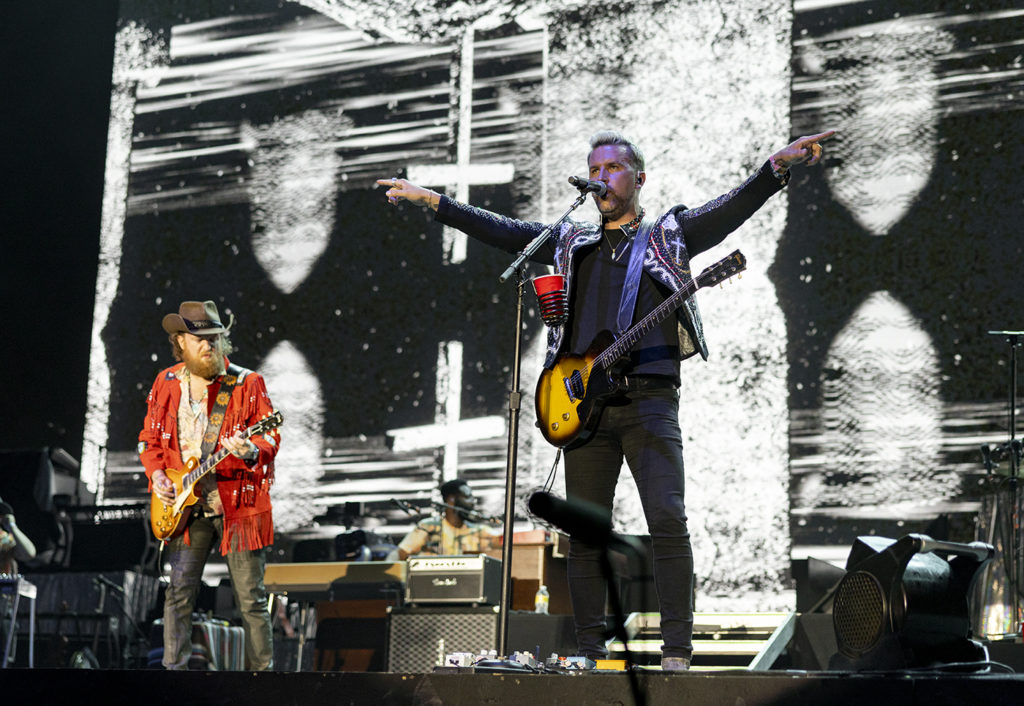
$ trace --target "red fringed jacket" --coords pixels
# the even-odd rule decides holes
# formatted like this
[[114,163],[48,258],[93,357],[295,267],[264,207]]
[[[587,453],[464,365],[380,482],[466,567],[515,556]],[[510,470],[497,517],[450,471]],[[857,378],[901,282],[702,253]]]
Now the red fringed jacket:
[[[270,487],[273,481],[274,461],[280,442],[278,429],[250,437],[260,451],[255,461],[247,462],[230,454],[218,464],[214,472],[224,508],[224,531],[220,549],[222,553],[258,549],[273,544],[273,526]],[[148,409],[143,428],[139,435],[139,453],[152,491],[152,473],[157,470],[184,468],[177,436],[177,417],[181,395],[181,386],[178,374],[184,367],[183,362],[162,371],[157,375],[147,399]],[[263,378],[257,373],[243,369],[240,379],[233,390],[220,431],[221,440],[247,428],[274,411]],[[211,411],[221,384],[220,376],[208,386],[208,416]]]

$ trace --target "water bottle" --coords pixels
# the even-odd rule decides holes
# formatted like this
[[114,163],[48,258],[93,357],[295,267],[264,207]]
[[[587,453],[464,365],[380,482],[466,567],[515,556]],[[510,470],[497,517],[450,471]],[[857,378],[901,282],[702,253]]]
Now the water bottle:
[[548,614],[549,610],[549,593],[546,585],[541,584],[535,595],[535,613],[540,614]]

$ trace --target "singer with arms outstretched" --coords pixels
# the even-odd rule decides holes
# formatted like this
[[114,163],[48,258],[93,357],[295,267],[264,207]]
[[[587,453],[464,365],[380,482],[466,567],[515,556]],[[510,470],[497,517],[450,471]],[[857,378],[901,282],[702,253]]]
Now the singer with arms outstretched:
[[[598,224],[567,220],[533,257],[565,276],[569,307],[566,323],[550,329],[545,367],[550,369],[561,354],[584,352],[601,331],[622,331],[691,282],[689,258],[719,244],[789,181],[789,169],[798,164],[815,165],[822,159],[822,143],[834,134],[832,130],[800,138],[771,156],[760,169],[737,188],[693,210],[679,204],[645,225],[647,242],[632,309],[622,299],[633,242],[646,216],[639,197],[647,177],[643,154],[634,143],[616,131],[599,132],[590,139],[589,182],[578,186],[592,191],[603,222]],[[696,354],[708,358],[699,313],[692,297],[671,316],[646,333],[630,353],[620,397],[608,404],[587,443],[567,449],[565,460],[566,495],[610,508],[623,458],[634,476],[652,540],[655,578],[661,613],[663,670],[688,670],[692,656],[693,559],[685,512],[682,440],[678,417],[681,360]],[[400,178],[378,180],[392,205],[404,200],[436,210],[436,219],[486,243],[516,254],[544,229],[544,224],[515,220],[466,205]],[[605,617],[606,589],[600,565],[600,548],[572,538],[569,555],[569,586],[580,653],[592,659],[605,659]]]

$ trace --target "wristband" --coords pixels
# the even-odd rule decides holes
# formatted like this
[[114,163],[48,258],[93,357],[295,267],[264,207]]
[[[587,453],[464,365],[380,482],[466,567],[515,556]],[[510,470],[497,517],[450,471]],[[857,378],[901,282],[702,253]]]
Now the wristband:
[[783,166],[779,163],[778,163],[773,155],[768,161],[772,171],[773,176],[783,185],[789,184],[788,183],[790,176],[788,167]]

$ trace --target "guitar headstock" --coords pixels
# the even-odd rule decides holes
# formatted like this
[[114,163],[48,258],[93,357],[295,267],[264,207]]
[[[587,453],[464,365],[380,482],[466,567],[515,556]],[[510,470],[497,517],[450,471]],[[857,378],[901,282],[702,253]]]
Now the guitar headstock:
[[736,251],[702,271],[696,278],[699,287],[708,287],[713,286],[740,273],[746,269],[746,257],[737,249]]
[[276,428],[283,424],[283,414],[279,411],[275,411],[267,415],[249,428],[249,432],[248,436],[265,432]]

